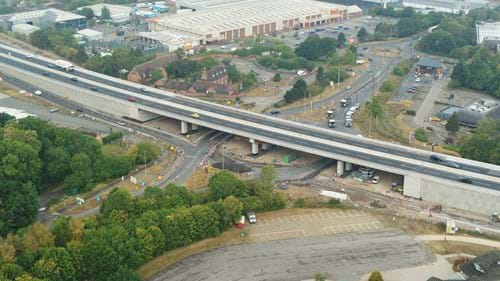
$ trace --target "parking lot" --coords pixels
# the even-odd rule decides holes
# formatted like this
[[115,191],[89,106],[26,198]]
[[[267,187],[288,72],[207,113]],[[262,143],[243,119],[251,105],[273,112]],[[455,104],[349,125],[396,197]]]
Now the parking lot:
[[272,214],[258,214],[257,223],[248,227],[250,241],[263,241],[304,237],[319,235],[333,235],[342,233],[363,232],[367,232],[380,230],[384,227],[379,221],[360,210],[355,210],[351,209],[343,210],[317,209],[319,210],[294,210],[294,213],[274,212]]

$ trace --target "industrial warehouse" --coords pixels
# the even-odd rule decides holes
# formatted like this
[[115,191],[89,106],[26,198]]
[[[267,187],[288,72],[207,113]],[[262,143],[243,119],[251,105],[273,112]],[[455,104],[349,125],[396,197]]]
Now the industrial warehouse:
[[[230,1],[192,1],[183,1],[176,15],[168,15],[158,18],[149,21],[149,31],[156,32],[169,30],[178,33],[185,33],[185,37],[192,37],[199,38],[196,45],[200,45],[215,41],[230,41],[242,38],[268,34],[298,28],[308,28],[349,19],[348,6],[309,0],[250,0],[248,1],[239,1],[235,3]],[[158,37],[158,33],[153,33],[150,37],[146,32],[140,35],[146,40],[151,40],[152,43],[161,42]],[[194,2],[191,9],[190,2]]]

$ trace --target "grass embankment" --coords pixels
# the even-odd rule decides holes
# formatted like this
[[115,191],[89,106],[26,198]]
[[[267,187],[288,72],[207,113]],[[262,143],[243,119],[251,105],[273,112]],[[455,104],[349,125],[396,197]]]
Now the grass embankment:
[[375,97],[378,97],[382,106],[382,112],[379,117],[371,121],[371,129],[370,126],[370,118],[369,113],[366,107],[362,107],[362,110],[354,117],[354,124],[355,128],[361,131],[364,135],[388,141],[396,141],[402,143],[408,143],[408,128],[404,127],[402,123],[402,114],[409,105],[410,104],[399,102],[390,102],[389,100],[403,79],[403,76],[399,76],[391,74],[388,78],[385,83],[390,85],[389,91],[385,91],[379,90],[375,93]]

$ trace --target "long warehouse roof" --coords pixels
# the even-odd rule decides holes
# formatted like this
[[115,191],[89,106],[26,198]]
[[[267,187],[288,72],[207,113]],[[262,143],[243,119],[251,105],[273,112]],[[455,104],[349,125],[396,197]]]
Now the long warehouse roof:
[[190,31],[194,33],[205,34],[218,31],[235,29],[244,26],[275,22],[286,19],[297,18],[310,15],[330,13],[331,10],[346,10],[347,6],[310,0],[258,0],[249,2],[245,1],[240,5],[232,5],[228,8],[210,9],[188,13],[182,13],[173,16],[169,15],[151,21],[159,25],[175,29]]

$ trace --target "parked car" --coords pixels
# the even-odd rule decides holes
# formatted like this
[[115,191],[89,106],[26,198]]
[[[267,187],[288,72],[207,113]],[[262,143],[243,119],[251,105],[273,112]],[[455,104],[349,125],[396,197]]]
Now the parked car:
[[57,108],[52,108],[52,110],[51,108],[49,112],[52,113],[58,112],[60,110]]
[[95,87],[94,87],[89,88],[93,91],[97,91],[99,90]]
[[42,95],[42,92],[39,90],[37,90],[33,93],[38,96]]
[[192,117],[197,119],[201,117],[200,116],[198,113],[192,113],[191,116]]
[[379,176],[374,176],[371,181],[373,185],[374,184],[377,184],[379,182],[380,178]]
[[136,102],[136,98],[134,97],[128,97],[128,99],[127,100],[131,102]]
[[125,126],[126,124],[126,123],[122,121],[118,121],[115,123],[121,126]]
[[74,82],[77,82],[78,80],[78,78],[76,77],[71,77],[70,80]]
[[280,111],[278,111],[274,110],[276,111],[271,111],[270,114],[272,115],[276,115],[280,114]]
[[250,224],[256,224],[257,221],[256,218],[255,212],[251,211],[249,211],[248,213],[247,211],[247,216]]

